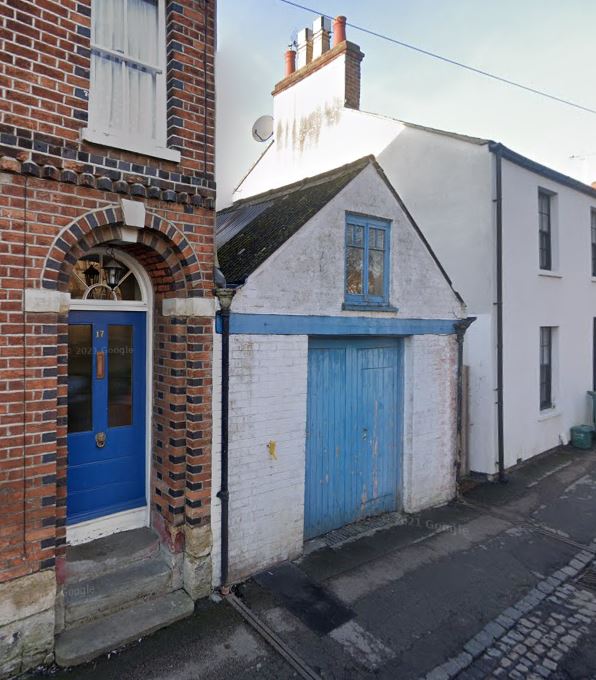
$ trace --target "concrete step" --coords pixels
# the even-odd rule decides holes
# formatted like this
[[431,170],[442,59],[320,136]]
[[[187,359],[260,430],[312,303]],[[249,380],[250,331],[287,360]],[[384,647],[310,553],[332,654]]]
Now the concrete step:
[[153,595],[170,592],[172,579],[171,568],[161,557],[135,562],[120,569],[103,574],[94,578],[66,583],[64,589],[64,602],[65,624],[67,628],[86,620],[121,609],[136,600]]
[[55,653],[56,664],[63,667],[79,665],[152,633],[192,614],[194,610],[194,602],[182,589],[176,592],[151,598],[137,603],[127,608],[63,632],[56,638]]
[[149,526],[137,529],[118,533],[83,544],[75,546],[69,546],[66,553],[65,580],[69,583],[90,579],[119,569],[130,564],[157,556],[160,549],[159,537]]

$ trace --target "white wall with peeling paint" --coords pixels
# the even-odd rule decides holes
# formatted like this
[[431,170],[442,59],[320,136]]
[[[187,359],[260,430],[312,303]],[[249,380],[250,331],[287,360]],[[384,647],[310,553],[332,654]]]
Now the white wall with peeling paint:
[[[464,308],[396,200],[372,165],[363,171],[249,277],[234,299],[231,311],[238,313],[344,316],[390,316],[401,318],[456,319],[466,317]],[[239,335],[231,337],[230,386],[230,571],[232,580],[240,580],[275,563],[299,555],[303,544],[308,336]],[[407,513],[449,501],[455,495],[457,348],[455,336],[431,335],[405,338],[404,433],[399,495]],[[391,303],[399,310],[395,312],[342,312],[344,290],[345,214],[351,211],[391,220]],[[219,582],[220,529],[220,506],[216,494],[219,489],[220,411],[214,410],[212,526],[214,537],[214,585]],[[219,405],[220,396],[219,335],[216,339],[213,404]],[[276,441],[276,458],[271,456],[266,444]]]
[[[380,154],[405,126],[397,120],[342,107],[343,98],[338,102],[337,88],[333,88],[331,84],[337,76],[327,69],[336,64],[337,60],[299,83],[300,90],[295,86],[275,97],[274,133],[275,141],[264,153],[251,171],[240,184],[233,195],[234,201],[242,199],[334,169],[364,156]],[[321,78],[311,90],[311,78],[320,74]],[[278,96],[285,99],[278,105]],[[334,94],[329,97],[327,90]]]
[[[497,472],[496,275],[495,160],[487,141],[435,131],[366,112],[336,106],[345,84],[343,60],[335,60],[274,98],[275,140],[236,191],[235,201],[312,176],[370,154],[375,156],[429,241],[467,305],[469,314],[478,318],[466,336],[465,359],[470,368],[469,409],[469,460],[472,471],[493,475]],[[590,211],[596,204],[590,196],[507,162],[503,165],[505,262],[505,361],[504,372],[505,424],[505,462],[508,467],[553,447],[568,436],[571,425],[592,421],[586,390],[592,387],[593,363],[592,319],[596,316],[596,284],[590,275]],[[540,185],[556,193],[559,225],[560,276],[539,276],[537,269],[537,190]],[[559,326],[556,373],[556,407],[549,413],[538,412],[538,328],[542,325]],[[324,261],[324,267],[334,271],[333,263]],[[316,308],[316,299],[302,306]],[[325,303],[332,301],[325,290]],[[328,283],[323,274],[318,283]],[[421,292],[421,303],[429,302]]]
[[344,300],[344,251],[346,212],[354,212],[392,221],[391,238],[391,258],[390,305],[396,308],[398,312],[374,312],[376,318],[383,316],[409,318],[446,319],[461,318],[462,306],[392,193],[373,166],[369,165],[347,186],[260,267],[255,270],[235,298],[233,310],[250,313],[259,312],[279,314],[369,316],[370,312],[344,312],[341,307]]

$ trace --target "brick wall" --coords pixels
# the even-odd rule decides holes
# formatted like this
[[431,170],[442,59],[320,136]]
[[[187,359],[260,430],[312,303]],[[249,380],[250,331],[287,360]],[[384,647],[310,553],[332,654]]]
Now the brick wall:
[[63,170],[73,169],[94,177],[124,182],[130,186],[139,183],[155,199],[157,190],[199,195],[205,200],[212,200],[215,183],[214,167],[215,103],[214,63],[215,41],[215,0],[183,0],[166,3],[168,120],[167,134],[169,147],[180,150],[182,158],[180,164],[159,160],[133,153],[80,142],[80,131],[87,124],[90,59],[90,28],[91,0],[0,0],[0,155],[32,160],[40,166],[48,165]]
[[[361,51],[358,45],[348,41],[343,41],[325,52],[320,56],[286,77],[276,84],[272,93],[275,96],[297,85],[336,60],[342,64],[341,78],[332,83],[333,89],[337,89],[342,92],[344,100],[341,104],[349,108],[360,109],[361,62],[365,55]],[[314,108],[323,102],[312,101],[308,103]]]
[[[230,581],[235,582],[281,561],[295,557],[302,552],[304,521],[304,505],[308,336],[232,336],[230,346],[230,420],[229,441],[230,529],[229,540]],[[425,335],[405,338],[403,437],[399,491],[405,512],[414,512],[447,502],[453,498],[455,491],[457,343],[454,336]],[[219,501],[215,495],[219,489],[220,471],[219,461],[220,441],[219,415],[220,383],[220,335],[215,342],[214,383],[213,500],[212,524],[214,537],[213,560],[213,585],[219,585],[220,534]],[[276,442],[277,459],[271,458],[266,445],[272,440]]]
[[215,3],[209,0],[183,0],[167,3],[168,77],[168,140],[182,154],[179,164],[79,141],[81,127],[86,125],[89,78],[89,42],[90,0],[0,0],[0,518],[0,582],[61,564],[65,545],[65,515],[68,484],[66,465],[67,311],[24,312],[24,290],[35,288],[54,292],[67,291],[72,264],[89,248],[119,237],[123,219],[119,198],[139,200],[146,205],[147,219],[134,244],[121,246],[142,263],[151,278],[154,295],[154,383],[151,499],[155,525],[171,548],[180,550],[184,541],[184,527],[210,525],[211,368],[212,319],[163,316],[162,300],[169,297],[212,297],[214,197],[214,93]]
[[[237,581],[270,565],[301,553],[303,536],[306,400],[307,358],[308,337],[304,336],[276,336],[250,335],[231,337],[230,348],[229,502],[230,522],[230,580]],[[220,441],[220,403],[221,367],[219,358],[221,337],[217,335],[215,344],[214,381],[213,531],[214,537],[213,564],[214,584],[219,584],[220,534],[219,500],[214,496],[220,485],[219,445]],[[271,440],[276,443],[276,459],[271,456],[267,446]]]
[[[233,581],[301,552],[303,538],[308,337],[251,335],[231,337],[230,386],[230,577]],[[371,317],[368,311],[343,311],[345,227],[346,211],[391,220],[391,274],[390,301],[397,311],[372,313],[373,318],[454,319],[465,317],[464,307],[437,266],[403,210],[374,169],[369,166],[352,181],[248,278],[235,296],[230,310],[235,313],[347,317]],[[400,463],[399,494],[407,513],[445,502],[455,495],[457,342],[455,336],[421,335],[404,338],[403,448]],[[214,494],[219,488],[219,413],[214,413]],[[219,554],[219,500],[213,498],[214,558]],[[215,352],[214,405],[219,405],[219,348]],[[272,460],[266,448],[269,440],[278,441],[278,460]],[[214,579],[217,584],[218,559],[214,560]]]
[[[65,542],[66,468],[67,314],[22,312],[23,289],[39,287],[41,279],[65,290],[70,264],[86,249],[117,235],[118,226],[88,228],[88,234],[67,250],[60,273],[48,268],[50,246],[58,233],[72,221],[72,214],[87,208],[112,210],[115,226],[122,222],[113,194],[3,172],[0,176],[3,202],[0,225],[0,287],[2,294],[0,317],[0,378],[2,389],[0,408],[0,514],[3,518],[1,539],[0,578],[5,579],[55,565],[55,558],[62,556]],[[180,550],[184,522],[194,525],[209,522],[210,464],[211,319],[163,317],[161,309],[162,298],[210,294],[212,286],[212,211],[147,200],[147,209],[162,216],[163,231],[148,228],[139,232],[139,244],[124,248],[141,261],[151,277],[155,294],[154,329],[154,403],[153,508],[162,517],[169,545]],[[182,256],[175,257],[176,244],[165,233],[173,223],[185,235],[183,250],[192,249],[191,262],[183,277]],[[75,229],[81,229],[82,219],[76,226],[61,232],[66,245]]]
[[455,336],[424,335],[409,337],[405,343],[405,385],[403,485],[403,503],[405,512],[416,512],[422,509],[446,503],[453,498],[455,492],[456,460],[457,341]]
[[345,96],[345,107],[359,110],[360,106],[361,84],[361,62],[364,56],[358,47],[352,43],[347,43],[346,53]]

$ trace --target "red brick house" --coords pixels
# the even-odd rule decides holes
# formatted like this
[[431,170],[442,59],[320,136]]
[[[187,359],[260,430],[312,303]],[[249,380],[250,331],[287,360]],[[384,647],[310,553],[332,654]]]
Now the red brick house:
[[210,591],[211,387],[214,246],[214,94],[215,0],[0,0],[0,678],[53,659],[70,666],[191,612],[194,599]]

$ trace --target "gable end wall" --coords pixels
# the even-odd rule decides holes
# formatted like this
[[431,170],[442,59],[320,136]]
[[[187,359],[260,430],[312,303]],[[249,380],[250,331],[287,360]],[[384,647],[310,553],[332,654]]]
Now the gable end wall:
[[[230,343],[230,578],[236,581],[301,553],[303,543],[305,464],[306,460],[308,336],[304,335],[232,335]],[[369,166],[270,258],[250,277],[233,301],[232,312],[245,313],[350,316],[367,312],[342,312],[344,232],[345,211],[349,210],[393,219],[393,286],[391,302],[400,308],[399,317],[432,318],[456,318],[464,316],[464,309],[377,171]],[[457,350],[455,335],[426,335],[405,337],[403,441],[399,493],[405,511],[410,512],[449,501],[455,493],[455,461]],[[212,524],[214,540],[213,585],[219,584],[220,534],[220,506],[218,498],[220,467],[220,416],[214,412]],[[221,376],[219,360],[214,363],[214,405],[220,404]],[[221,336],[215,336],[214,356],[220,357]],[[276,441],[276,459],[269,454],[268,442]]]

